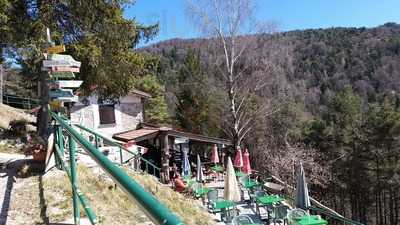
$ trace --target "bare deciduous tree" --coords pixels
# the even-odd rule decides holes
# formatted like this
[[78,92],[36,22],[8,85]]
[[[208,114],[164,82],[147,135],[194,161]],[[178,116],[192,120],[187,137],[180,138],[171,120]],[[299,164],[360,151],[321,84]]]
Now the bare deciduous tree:
[[266,57],[265,58],[256,56],[251,57],[251,53],[262,51],[264,44],[265,38],[274,28],[272,23],[266,25],[257,22],[254,17],[255,13],[255,1],[251,0],[187,0],[187,11],[192,20],[210,40],[213,54],[210,59],[218,77],[221,83],[221,88],[224,92],[223,109],[230,116],[224,116],[221,129],[232,139],[235,148],[240,145],[253,128],[256,117],[261,115],[266,116],[274,111],[269,101],[265,99],[261,101],[257,101],[265,88],[273,82],[268,75],[272,71],[276,69],[275,65]]

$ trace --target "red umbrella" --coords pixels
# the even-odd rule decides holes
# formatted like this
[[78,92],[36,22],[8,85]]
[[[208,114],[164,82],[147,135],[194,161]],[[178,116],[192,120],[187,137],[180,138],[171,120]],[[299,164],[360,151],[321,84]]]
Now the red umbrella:
[[234,162],[234,166],[239,168],[243,167],[243,159],[241,150],[239,146],[237,147],[237,151]]
[[249,155],[248,149],[246,148],[244,153],[243,156],[243,163],[242,172],[247,174],[251,174],[251,169]]
[[215,164],[219,163],[219,159],[217,146],[215,143],[212,148],[211,155],[211,162],[215,163]]

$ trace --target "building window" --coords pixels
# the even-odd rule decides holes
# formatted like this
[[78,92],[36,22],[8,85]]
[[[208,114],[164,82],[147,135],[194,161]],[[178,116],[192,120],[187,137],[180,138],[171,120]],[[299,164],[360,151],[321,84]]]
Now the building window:
[[115,118],[115,109],[114,105],[99,105],[99,109],[100,125],[114,124],[116,123]]

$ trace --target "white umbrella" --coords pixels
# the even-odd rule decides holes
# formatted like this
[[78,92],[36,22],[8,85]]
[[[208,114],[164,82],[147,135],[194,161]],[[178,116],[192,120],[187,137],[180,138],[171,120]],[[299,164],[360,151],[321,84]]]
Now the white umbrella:
[[183,156],[182,171],[183,176],[189,176],[190,174],[190,163],[188,157],[187,151],[183,151]]
[[200,183],[203,181],[203,177],[204,177],[201,164],[201,160],[199,154],[197,154],[197,168],[196,177],[196,181]]
[[228,157],[227,166],[227,170],[226,168],[227,173],[225,178],[224,193],[224,199],[232,201],[236,201],[236,202],[241,200],[241,196],[239,187],[237,181],[235,171],[233,166],[232,161],[230,157]]
[[306,181],[305,174],[302,163],[301,162],[298,168],[298,171],[296,183],[296,196],[295,201],[296,207],[306,210],[311,206],[307,182]]

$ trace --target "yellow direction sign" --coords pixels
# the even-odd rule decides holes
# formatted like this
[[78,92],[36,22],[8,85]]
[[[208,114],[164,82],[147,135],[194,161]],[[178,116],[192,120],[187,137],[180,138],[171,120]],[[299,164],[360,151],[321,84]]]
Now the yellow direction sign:
[[46,49],[47,53],[52,54],[60,53],[65,52],[65,45],[59,45],[55,46],[49,47]]

